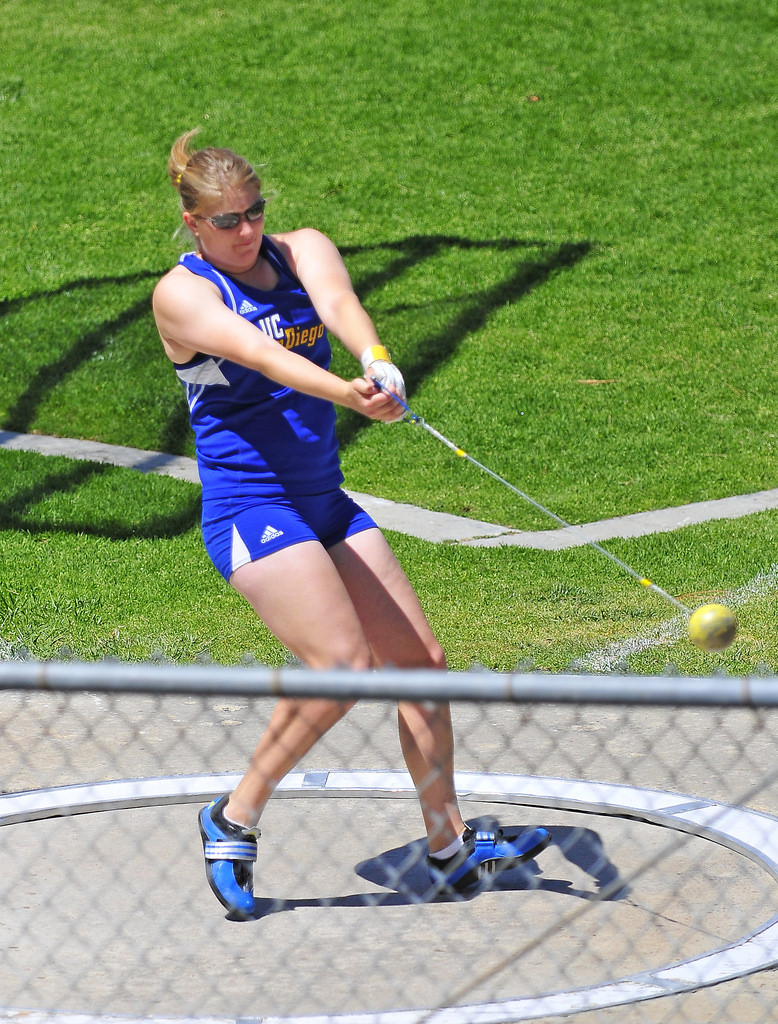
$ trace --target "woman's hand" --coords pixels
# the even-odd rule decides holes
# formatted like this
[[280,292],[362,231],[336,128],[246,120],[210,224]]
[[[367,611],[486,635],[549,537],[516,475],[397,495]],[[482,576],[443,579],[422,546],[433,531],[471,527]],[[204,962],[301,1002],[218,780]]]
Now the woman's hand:
[[373,345],[364,350],[360,360],[366,379],[375,380],[386,390],[393,392],[404,401],[406,397],[405,385],[403,377],[398,367],[392,362],[388,352],[383,345]]
[[359,376],[348,383],[349,392],[348,399],[344,404],[371,419],[386,422],[393,422],[401,419],[404,414],[404,409],[392,396],[389,391],[378,389],[374,383]]

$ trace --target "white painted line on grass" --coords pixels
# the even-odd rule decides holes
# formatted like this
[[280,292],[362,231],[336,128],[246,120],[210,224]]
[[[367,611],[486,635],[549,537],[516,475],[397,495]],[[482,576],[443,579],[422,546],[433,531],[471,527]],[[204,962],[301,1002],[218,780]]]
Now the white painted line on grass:
[[[576,667],[581,670],[599,673],[611,671],[623,664],[628,657],[658,647],[668,646],[682,639],[687,634],[687,619],[685,615],[678,614],[648,634],[614,642],[599,650],[588,653],[576,662]],[[728,592],[720,599],[722,603],[733,609],[754,599],[767,596],[778,588],[778,563],[773,563],[769,568],[760,572],[751,580],[736,590]]]
[[778,508],[778,488],[749,494],[694,503],[603,520],[588,524],[545,531],[531,532],[524,531],[493,538],[477,538],[464,542],[471,546],[487,547],[502,546],[520,546],[546,550],[561,550],[614,539],[628,539],[676,530],[709,521],[740,518],[754,513]]

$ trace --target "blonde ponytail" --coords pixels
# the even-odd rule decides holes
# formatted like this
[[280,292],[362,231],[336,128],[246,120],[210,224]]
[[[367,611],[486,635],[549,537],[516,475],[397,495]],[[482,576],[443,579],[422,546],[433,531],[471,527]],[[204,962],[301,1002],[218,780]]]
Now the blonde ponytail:
[[172,146],[168,162],[168,172],[173,187],[178,191],[183,209],[192,212],[219,199],[225,189],[249,186],[260,188],[261,182],[253,167],[247,160],[228,149],[210,147],[198,150],[192,148],[191,143],[201,129],[195,128],[179,136]]

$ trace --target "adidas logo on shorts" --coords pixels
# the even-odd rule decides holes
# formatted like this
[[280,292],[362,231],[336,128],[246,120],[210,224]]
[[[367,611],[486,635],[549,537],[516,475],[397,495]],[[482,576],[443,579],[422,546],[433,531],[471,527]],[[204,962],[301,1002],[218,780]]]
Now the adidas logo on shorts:
[[262,544],[267,543],[283,535],[283,531],[272,526],[268,525],[262,535],[260,542]]
[[257,307],[250,303],[248,300],[244,299],[241,305],[239,310],[239,314],[243,315],[251,313],[256,312]]

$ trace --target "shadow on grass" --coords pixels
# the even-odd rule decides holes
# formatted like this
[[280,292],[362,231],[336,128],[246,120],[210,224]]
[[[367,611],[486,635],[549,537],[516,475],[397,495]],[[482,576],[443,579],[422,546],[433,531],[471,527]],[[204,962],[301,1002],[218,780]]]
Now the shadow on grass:
[[123,521],[117,517],[111,521],[94,513],[60,510],[54,515],[48,516],[43,512],[32,513],[33,509],[52,495],[78,491],[81,487],[109,473],[122,472],[114,467],[103,463],[74,462],[66,471],[46,473],[39,481],[20,487],[11,485],[0,501],[0,530],[20,530],[33,535],[60,533],[87,535],[113,540],[173,538],[185,533],[199,523],[201,506],[199,493],[193,498],[187,498],[183,492],[177,498],[175,510],[166,514],[160,510],[142,521],[128,513]]
[[[78,291],[95,292],[105,287],[130,288],[147,280],[152,282],[146,294],[114,316],[107,318],[77,338],[69,348],[51,360],[37,367],[23,391],[16,398],[5,416],[4,429],[27,433],[33,423],[39,407],[60,386],[85,363],[103,350],[115,336],[149,314],[151,309],[151,292],[164,271],[145,271],[136,274],[70,281],[54,289],[41,291],[22,298],[10,299],[0,302],[0,317],[8,316],[36,303],[46,303],[63,295]],[[160,434],[162,451],[176,454],[182,451],[189,434],[188,409],[184,401],[172,408]]]
[[[343,247],[344,259],[372,252],[384,256],[381,268],[355,278],[355,289],[363,299],[389,282],[399,280],[406,272],[452,248],[477,254],[489,250],[508,254],[507,272],[499,283],[478,290],[476,265],[472,277],[474,285],[466,299],[458,300],[445,324],[430,334],[420,336],[414,351],[403,357],[402,371],[411,385],[410,394],[455,353],[459,344],[486,323],[490,315],[507,304],[515,303],[560,272],[573,268],[592,251],[592,242],[552,242],[515,239],[475,240],[453,235],[416,236],[376,245]],[[163,272],[147,271],[135,274],[71,281],[54,289],[0,302],[0,317],[7,317],[35,303],[43,303],[75,290],[95,291],[105,286],[130,288],[148,280],[152,282],[146,295],[82,334],[62,353],[35,368],[22,392],[17,397],[0,427],[24,433],[30,430],[40,406],[66,384],[66,380],[122,331],[149,313],[152,288]],[[72,492],[92,476],[106,471],[106,467],[92,466],[50,476],[45,490],[16,491],[0,516],[0,527],[36,530],[49,529],[114,537],[170,536],[189,529],[198,518],[195,509],[187,508],[144,524],[117,526],[82,521],[77,515],[42,527],[39,518],[24,513],[53,489]],[[160,429],[162,451],[179,455],[189,434],[188,411],[183,399],[171,409]],[[370,422],[344,409],[338,418],[338,437],[345,448]],[[414,308],[406,303],[389,312],[398,315]],[[126,437],[124,444],[133,445],[133,437]]]
[[[501,282],[479,290],[477,284],[477,266],[473,266],[473,284],[468,302],[460,303],[444,326],[433,333],[419,336],[414,353],[404,355],[401,369],[408,385],[409,397],[455,353],[460,343],[483,327],[490,316],[502,307],[517,302],[558,273],[573,268],[592,251],[593,243],[588,241],[555,243],[545,241],[512,239],[474,240],[458,236],[436,235],[432,236],[412,236],[401,241],[367,246],[346,247],[341,250],[345,258],[374,250],[386,251],[392,256],[382,269],[355,279],[355,289],[364,301],[373,291],[402,276],[405,272],[451,248],[474,252],[495,251],[516,255],[508,263],[507,273]],[[338,434],[341,445],[347,446],[370,422],[349,410],[342,410],[338,422]],[[394,314],[414,309],[411,303],[393,309]]]

